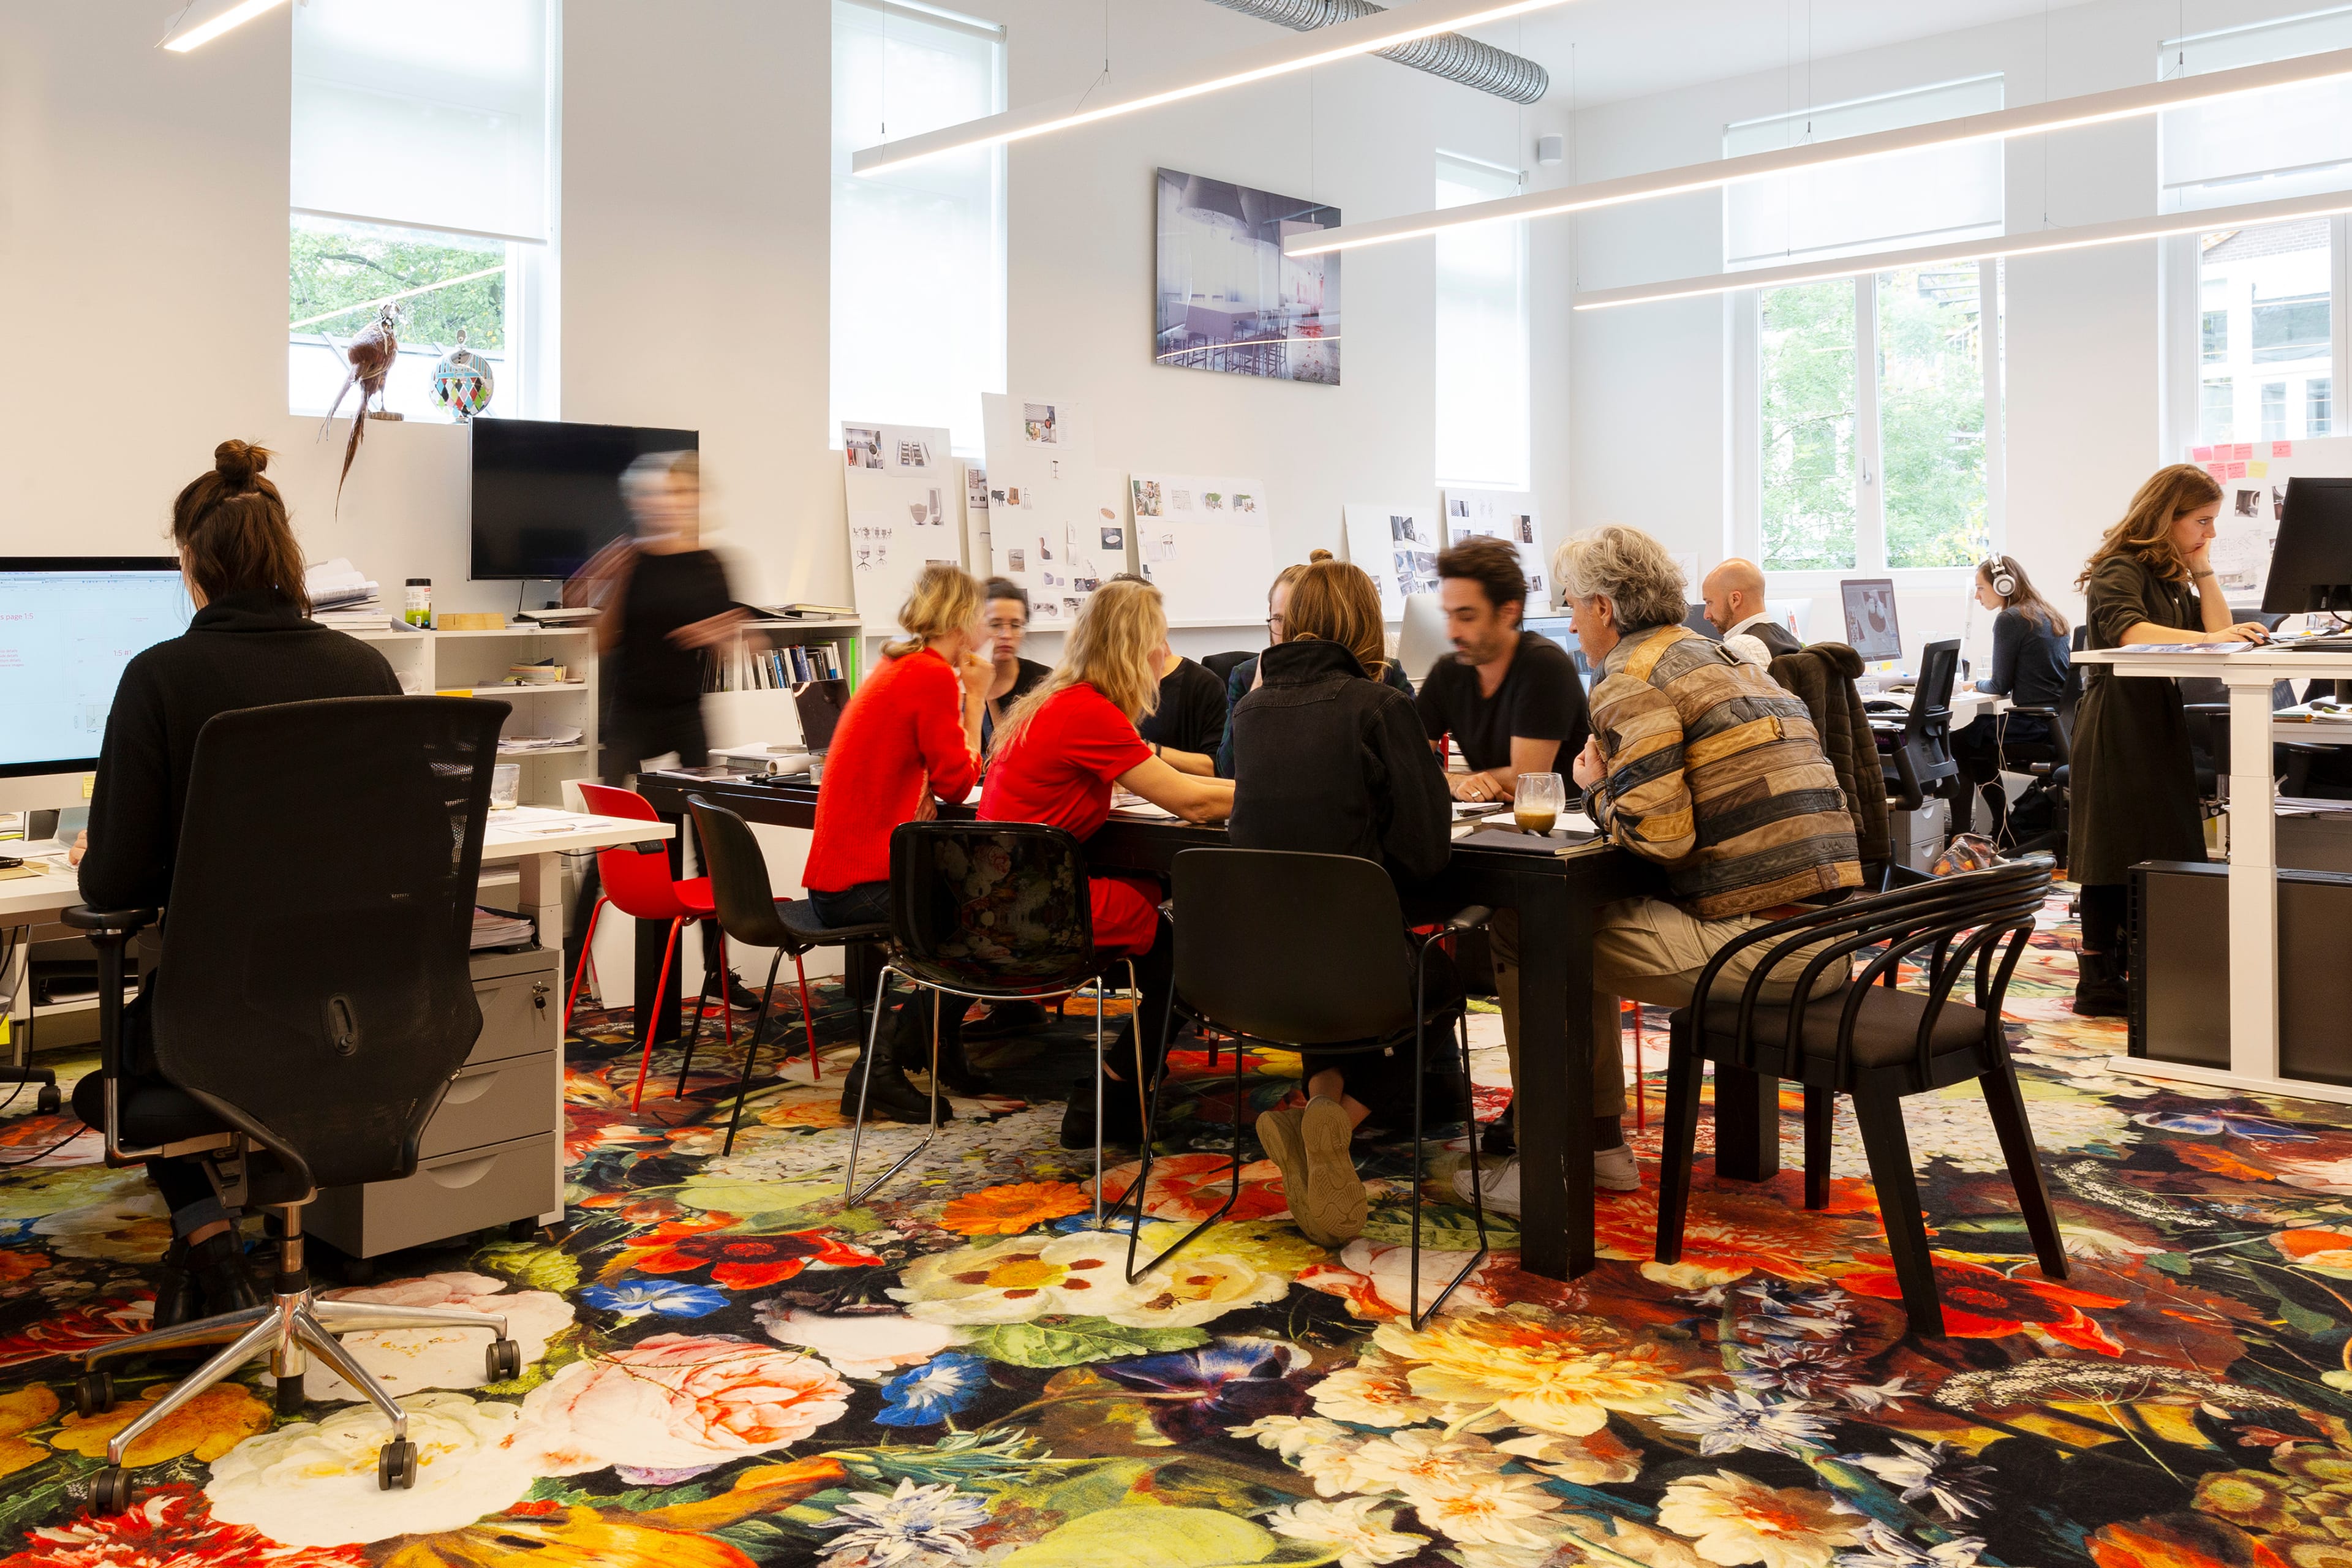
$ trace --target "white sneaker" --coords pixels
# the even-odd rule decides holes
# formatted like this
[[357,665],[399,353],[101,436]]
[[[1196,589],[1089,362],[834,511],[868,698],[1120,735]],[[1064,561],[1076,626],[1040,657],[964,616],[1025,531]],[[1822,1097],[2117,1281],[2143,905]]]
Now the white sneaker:
[[[1515,1219],[1521,1215],[1520,1162],[1515,1158],[1481,1172],[1480,1192],[1486,1208]],[[1613,1191],[1634,1191],[1640,1187],[1639,1169],[1629,1145],[1621,1144],[1612,1149],[1594,1152],[1594,1181],[1597,1187]],[[1473,1202],[1471,1174],[1466,1167],[1453,1173],[1452,1186],[1458,1201],[1466,1205]]]

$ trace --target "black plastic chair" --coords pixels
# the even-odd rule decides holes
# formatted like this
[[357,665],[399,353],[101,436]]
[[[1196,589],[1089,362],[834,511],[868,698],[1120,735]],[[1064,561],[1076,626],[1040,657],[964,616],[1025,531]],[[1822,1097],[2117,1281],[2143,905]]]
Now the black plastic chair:
[[[875,943],[887,938],[888,926],[879,923],[827,927],[811,901],[775,898],[763,851],[748,823],[738,814],[691,793],[687,798],[719,923],[730,942],[775,950],[742,1066],[723,1152],[730,1153],[746,1097],[753,1085],[754,1069],[782,959],[788,954],[793,959],[812,1077],[822,1079],[803,962],[805,954],[821,947]],[[700,998],[684,1047],[676,1093],[682,1096],[702,1022]],[[860,1037],[865,1033],[864,998],[851,990]],[[707,996],[717,977],[706,974],[703,995]]]
[[1409,1310],[1417,1330],[1488,1257],[1475,1119],[1466,1115],[1478,1250],[1423,1313],[1418,1307],[1426,1036],[1432,1026],[1456,1030],[1465,1086],[1469,1072],[1465,1006],[1457,987],[1433,1000],[1429,994],[1428,956],[1445,935],[1485,928],[1493,911],[1473,905],[1425,935],[1409,931],[1393,882],[1384,867],[1362,858],[1286,851],[1200,847],[1174,858],[1175,970],[1165,1038],[1172,1038],[1180,1004],[1187,1020],[1234,1037],[1234,1140],[1232,1185],[1223,1205],[1140,1268],[1134,1260],[1151,1169],[1153,1135],[1166,1066],[1154,1075],[1138,1180],[1118,1207],[1134,1206],[1126,1275],[1129,1284],[1167,1261],[1229,1212],[1240,1194],[1245,1041],[1324,1055],[1387,1053],[1411,1046],[1414,1079],[1414,1189]]
[[[1059,1000],[1092,984],[1096,1000],[1096,1222],[1101,1220],[1104,975],[1124,965],[1130,991],[1138,989],[1132,958],[1097,952],[1092,928],[1089,879],[1080,842],[1066,830],[1039,823],[932,821],[899,825],[892,833],[890,952],[877,980],[866,1050],[876,1051],[890,975],[897,973],[933,995],[929,1131],[923,1140],[861,1190],[856,1182],[871,1074],[862,1074],[844,1191],[847,1202],[861,1203],[930,1145],[939,1127],[938,1045],[943,996],[997,1002]],[[1143,1092],[1141,1033],[1138,1029],[1134,1084],[1139,1100]]]
[[1910,711],[1898,726],[1880,731],[1884,778],[1895,810],[1918,811],[1937,784],[1958,774],[1958,764],[1951,754],[1949,739],[1950,702],[1960,646],[1957,639],[1926,645]]
[[76,1112],[103,1131],[110,1166],[163,1155],[200,1155],[223,1164],[232,1192],[242,1175],[245,1205],[278,1210],[284,1231],[272,1302],[112,1342],[86,1352],[75,1398],[85,1417],[116,1403],[108,1362],[225,1341],[227,1346],[113,1436],[90,1494],[94,1511],[122,1512],[137,1501],[123,1460],[143,1434],[256,1358],[270,1357],[281,1415],[303,1404],[303,1352],[315,1352],[393,1422],[377,1472],[382,1489],[414,1486],[419,1461],[399,1403],[333,1336],[362,1330],[458,1326],[489,1331],[487,1373],[494,1381],[519,1375],[521,1362],[501,1316],[314,1299],[304,1262],[302,1209],[321,1188],[404,1178],[416,1169],[421,1135],[481,1031],[467,952],[491,776],[507,703],[436,696],[328,700],[220,713],[205,724],[196,744],[160,963],[143,1005],[153,1059],[125,1062],[124,945],[157,911],[68,910],[65,920],[89,933],[100,963],[100,1073],[76,1088]]
[[1199,662],[1218,678],[1221,683],[1228,680],[1234,668],[1244,662],[1260,656],[1255,652],[1241,650],[1205,655]]
[[[2063,1279],[2068,1268],[2004,1035],[2000,1009],[2008,984],[2050,888],[2050,867],[2033,859],[2004,864],[1783,920],[1746,933],[1718,951],[1701,974],[1689,1005],[1673,1013],[1655,1258],[1667,1265],[1679,1260],[1690,1190],[1702,1064],[1708,1060],[1803,1084],[1807,1209],[1826,1207],[1833,1095],[1853,1097],[1903,1300],[1915,1332],[1941,1337],[1944,1323],[1900,1101],[1975,1079],[1985,1099],[2043,1275]],[[1713,990],[1727,961],[1748,949],[1765,949],[1737,998]],[[1851,983],[1819,997],[1811,994],[1822,976],[1869,948],[1880,948]],[[1765,1002],[1762,986],[1776,973],[1795,973],[1794,1002]],[[1916,963],[1921,991],[1898,990],[1900,964]],[[1971,1002],[1951,994],[1973,969]],[[1806,960],[1793,956],[1816,943],[1822,949]]]

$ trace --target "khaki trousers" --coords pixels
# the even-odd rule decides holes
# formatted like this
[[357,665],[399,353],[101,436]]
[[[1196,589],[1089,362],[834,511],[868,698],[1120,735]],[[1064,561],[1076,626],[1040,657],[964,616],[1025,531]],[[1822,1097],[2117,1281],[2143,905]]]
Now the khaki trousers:
[[[1667,900],[1641,897],[1604,905],[1596,913],[1593,957],[1592,1038],[1592,1114],[1597,1117],[1622,1116],[1625,1108],[1620,998],[1628,998],[1654,1005],[1678,1007],[1690,1001],[1700,974],[1717,951],[1738,937],[1771,921],[1750,915],[1703,921]],[[1513,1082],[1519,1081],[1519,922],[1516,910],[1497,910],[1489,930],[1490,948]],[[1761,944],[1737,956],[1720,971],[1711,994],[1737,997],[1769,944]],[[1805,961],[1816,950],[1808,948],[1781,964],[1788,980],[1765,984],[1764,999],[1785,1002]],[[1833,990],[1846,979],[1848,965],[1832,963],[1815,984],[1816,995]]]

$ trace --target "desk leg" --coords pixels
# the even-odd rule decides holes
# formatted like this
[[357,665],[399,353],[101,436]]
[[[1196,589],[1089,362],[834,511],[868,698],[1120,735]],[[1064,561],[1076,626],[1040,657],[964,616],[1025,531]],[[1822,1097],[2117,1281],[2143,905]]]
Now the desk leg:
[[2231,1071],[2239,1078],[2274,1081],[2278,1077],[2277,899],[2270,679],[2266,673],[2259,680],[2231,684],[2230,838],[2228,888],[2231,1019]]
[[[539,945],[560,955],[562,951],[564,921],[560,857],[552,853],[522,856],[518,863],[521,912],[537,922]],[[541,1225],[554,1225],[564,1218],[565,1132],[568,1127],[568,1111],[564,1093],[564,1075],[561,1068],[563,1046],[561,1002],[562,967],[559,958],[557,994],[545,1012],[559,1061],[552,1113],[555,1207],[538,1215]]]
[[1780,1124],[1779,1079],[1717,1061],[1714,1068],[1715,1097],[1714,1103],[1716,1173],[1720,1176],[1758,1183],[1774,1177],[1780,1170]]
[[1587,1272],[1594,1262],[1591,1121],[1591,910],[1573,906],[1558,880],[1528,879],[1520,903],[1520,1068],[1518,1132],[1522,1195],[1522,1267],[1533,1274],[1559,1280]]

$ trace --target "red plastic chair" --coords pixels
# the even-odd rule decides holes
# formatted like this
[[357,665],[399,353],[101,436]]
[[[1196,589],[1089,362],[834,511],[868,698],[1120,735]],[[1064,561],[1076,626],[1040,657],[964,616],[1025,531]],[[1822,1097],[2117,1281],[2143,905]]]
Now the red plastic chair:
[[[597,859],[602,889],[583,935],[583,953],[592,944],[597,920],[607,902],[636,921],[667,921],[670,929],[659,975],[651,997],[640,998],[636,1008],[645,1039],[639,1074],[632,1091],[632,1112],[639,1110],[646,1079],[649,1073],[656,1016],[685,921],[714,918],[715,907],[708,877],[673,879],[666,849],[658,846],[648,849],[625,845],[598,851]],[[658,816],[644,797],[630,790],[584,782],[579,785],[589,812],[610,817],[658,822]],[[588,966],[583,958],[567,997],[564,1021],[567,1035],[580,982]],[[722,991],[728,1044],[732,1045],[732,1011]],[[723,931],[719,937],[719,973],[728,973]]]

